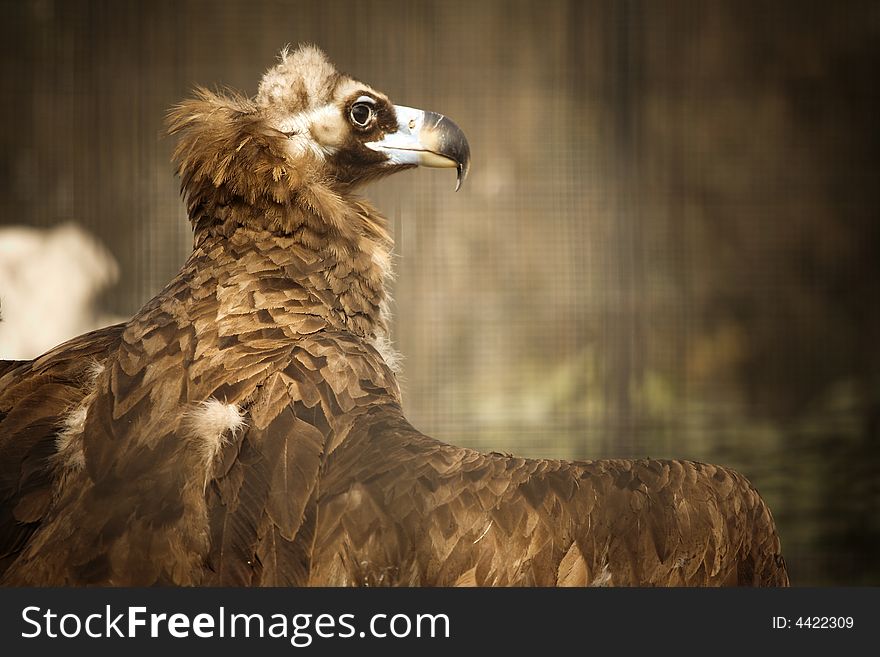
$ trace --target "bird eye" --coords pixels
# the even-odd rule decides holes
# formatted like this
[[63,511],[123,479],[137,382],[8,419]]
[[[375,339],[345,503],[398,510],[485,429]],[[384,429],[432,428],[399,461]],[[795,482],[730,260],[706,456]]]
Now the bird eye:
[[358,102],[351,107],[350,116],[353,123],[359,127],[366,127],[373,117],[373,108],[368,104],[364,102]]

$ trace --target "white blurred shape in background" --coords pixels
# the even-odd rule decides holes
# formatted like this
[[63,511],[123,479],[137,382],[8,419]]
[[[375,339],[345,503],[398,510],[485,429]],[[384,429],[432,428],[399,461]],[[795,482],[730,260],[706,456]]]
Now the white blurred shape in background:
[[119,266],[112,254],[101,243],[74,223],[65,223],[49,229],[16,226],[0,228],[0,359],[31,359],[66,340],[94,329],[114,323],[118,318],[99,312],[95,303],[99,294],[119,279]]

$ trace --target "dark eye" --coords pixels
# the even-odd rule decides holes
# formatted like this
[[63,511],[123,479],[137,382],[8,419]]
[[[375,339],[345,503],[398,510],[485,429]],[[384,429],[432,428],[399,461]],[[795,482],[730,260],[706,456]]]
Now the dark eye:
[[370,104],[363,102],[358,102],[351,107],[350,116],[353,123],[359,127],[366,127],[373,118],[373,109]]

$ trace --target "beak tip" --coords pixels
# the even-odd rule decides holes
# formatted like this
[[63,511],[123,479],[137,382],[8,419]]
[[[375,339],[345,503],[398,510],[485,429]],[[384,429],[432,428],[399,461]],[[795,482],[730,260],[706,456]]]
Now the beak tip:
[[434,112],[419,110],[403,106],[395,106],[399,130],[386,136],[382,141],[367,144],[370,148],[391,152],[387,160],[394,165],[405,164],[444,168],[453,166],[457,169],[455,192],[459,191],[470,169],[470,147],[462,130],[448,117]]

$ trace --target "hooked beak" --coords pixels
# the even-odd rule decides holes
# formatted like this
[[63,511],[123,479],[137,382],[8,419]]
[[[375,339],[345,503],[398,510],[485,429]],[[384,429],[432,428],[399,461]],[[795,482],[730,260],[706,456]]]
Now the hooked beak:
[[457,173],[456,192],[467,174],[470,162],[470,151],[468,142],[460,128],[450,119],[440,114],[402,106],[394,106],[398,121],[397,132],[386,134],[382,140],[366,143],[367,148],[387,154],[389,163],[393,165],[412,165],[443,168],[456,168]]

